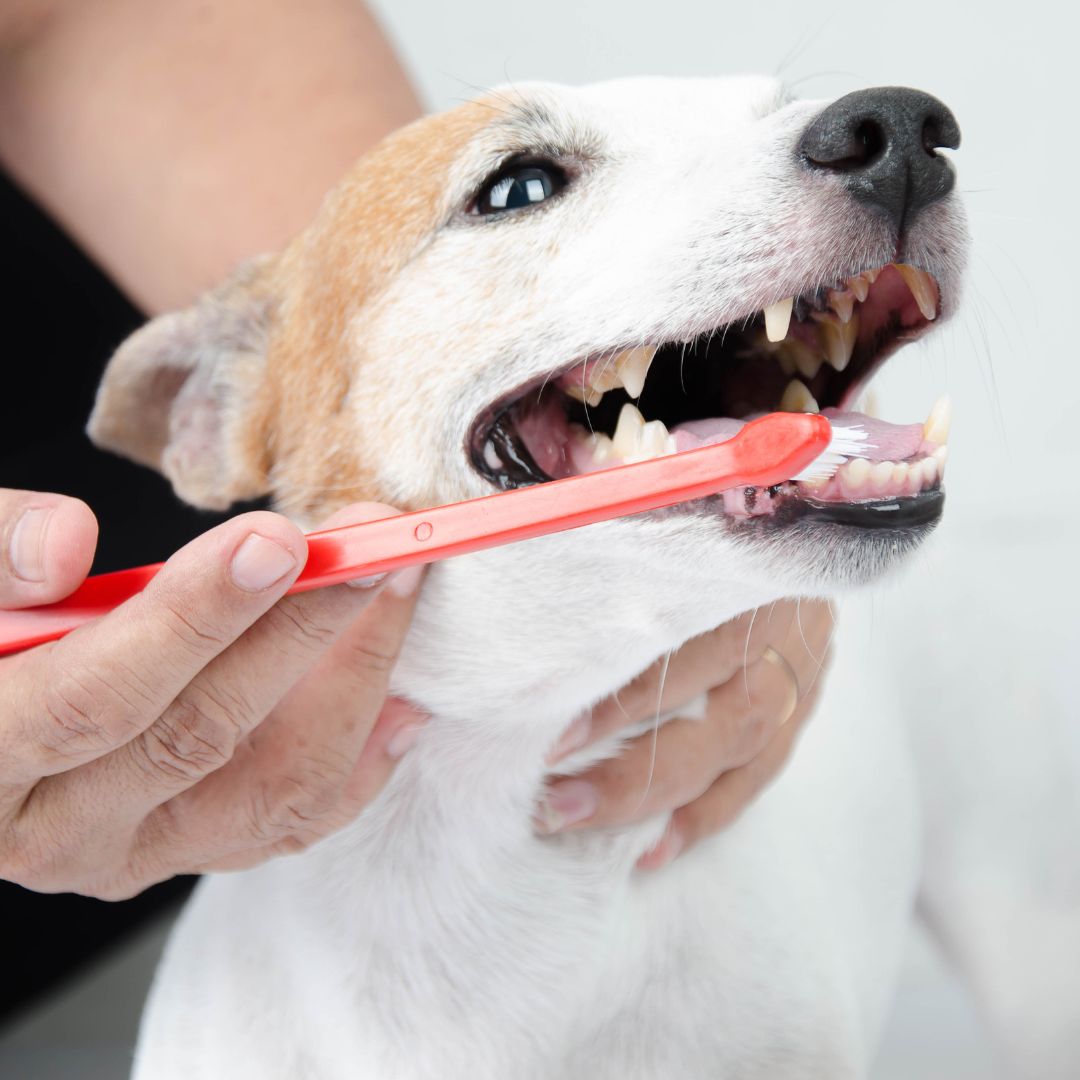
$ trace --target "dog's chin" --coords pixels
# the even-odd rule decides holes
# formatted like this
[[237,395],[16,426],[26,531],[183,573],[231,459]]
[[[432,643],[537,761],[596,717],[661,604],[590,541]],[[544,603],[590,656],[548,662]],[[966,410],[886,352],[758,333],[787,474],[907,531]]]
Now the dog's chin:
[[906,522],[895,521],[886,526],[876,527],[832,521],[828,517],[807,513],[753,528],[755,535],[747,540],[760,548],[762,554],[779,579],[786,579],[786,592],[828,596],[848,589],[871,584],[901,568],[940,522],[944,497],[937,493],[918,500],[922,505],[909,507],[904,514]]

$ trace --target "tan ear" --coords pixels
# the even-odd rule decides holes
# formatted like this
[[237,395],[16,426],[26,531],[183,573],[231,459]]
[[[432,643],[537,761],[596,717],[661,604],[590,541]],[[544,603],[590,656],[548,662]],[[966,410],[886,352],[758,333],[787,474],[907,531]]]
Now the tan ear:
[[269,291],[269,259],[247,265],[223,286],[201,299],[193,308],[155,318],[126,341],[109,362],[86,430],[96,444],[158,469],[170,479],[178,496],[197,506],[220,510],[239,500],[254,498],[267,492],[266,446],[259,436],[258,401],[273,303]]

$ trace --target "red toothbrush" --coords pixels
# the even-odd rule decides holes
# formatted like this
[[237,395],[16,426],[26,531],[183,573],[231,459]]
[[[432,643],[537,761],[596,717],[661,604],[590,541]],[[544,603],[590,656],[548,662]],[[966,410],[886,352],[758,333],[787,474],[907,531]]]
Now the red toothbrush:
[[[289,592],[296,593],[688,501],[737,487],[766,487],[791,480],[830,477],[847,457],[860,455],[865,434],[861,429],[833,429],[828,419],[818,414],[774,413],[749,422],[730,440],[701,448],[479,498],[308,535],[308,562]],[[107,613],[143,589],[163,564],[155,564],[90,577],[70,597],[48,606],[0,612],[0,655],[57,639],[79,626]]]

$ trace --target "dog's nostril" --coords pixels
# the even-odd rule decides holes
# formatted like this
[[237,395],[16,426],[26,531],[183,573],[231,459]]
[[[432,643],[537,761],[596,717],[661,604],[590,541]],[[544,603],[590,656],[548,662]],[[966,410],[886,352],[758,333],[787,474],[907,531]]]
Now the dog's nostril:
[[880,157],[884,150],[886,142],[886,137],[880,125],[875,120],[866,120],[855,129],[862,148],[861,163],[868,165]]
[[937,149],[945,144],[942,138],[940,126],[935,118],[930,118],[923,124],[922,137],[922,144],[925,151],[932,157],[937,157]]
[[951,164],[935,152],[940,147],[957,148],[961,134],[955,119],[944,104],[927,94],[907,88],[889,87],[855,92],[839,99],[820,113],[805,130],[798,143],[798,155],[804,167],[818,171],[842,175],[844,184],[854,197],[886,215],[899,233],[917,211],[946,196],[955,183]]

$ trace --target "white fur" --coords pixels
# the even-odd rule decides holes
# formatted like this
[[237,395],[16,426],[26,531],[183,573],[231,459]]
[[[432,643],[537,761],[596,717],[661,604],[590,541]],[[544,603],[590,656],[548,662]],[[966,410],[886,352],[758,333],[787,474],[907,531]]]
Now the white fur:
[[[173,936],[145,1018],[137,1059],[137,1080],[338,1080],[478,1080],[857,1077],[865,1072],[887,1004],[920,876],[920,801],[897,696],[880,692],[893,657],[876,653],[836,667],[818,713],[785,775],[733,828],[653,876],[634,872],[634,861],[664,830],[662,818],[629,828],[539,839],[530,825],[549,749],[572,718],[687,639],[779,596],[823,594],[876,576],[895,561],[890,545],[825,545],[809,532],[777,544],[740,541],[713,513],[693,511],[615,522],[444,563],[430,573],[393,687],[434,715],[382,797],[352,826],[308,851],[247,872],[204,879]],[[737,319],[820,280],[894,258],[887,230],[853,206],[837,185],[810,181],[794,160],[795,139],[823,103],[789,103],[771,81],[746,80],[635,80],[586,88],[520,87],[512,98],[540,104],[554,125],[590,148],[590,173],[557,217],[540,209],[529,222],[483,225],[459,219],[438,231],[352,329],[355,347],[380,358],[350,402],[359,431],[373,406],[399,417],[376,464],[387,498],[447,501],[488,492],[461,450],[472,419],[491,401],[543,373],[617,344],[682,337]],[[964,230],[955,197],[928,209],[909,238],[909,254],[938,277],[947,311],[958,291]],[[497,155],[503,137],[481,132],[456,160],[447,190],[463,194]],[[301,505],[305,492],[283,490],[282,505]],[[865,641],[866,622],[854,622],[852,638]],[[610,744],[581,763],[615,752]]]

